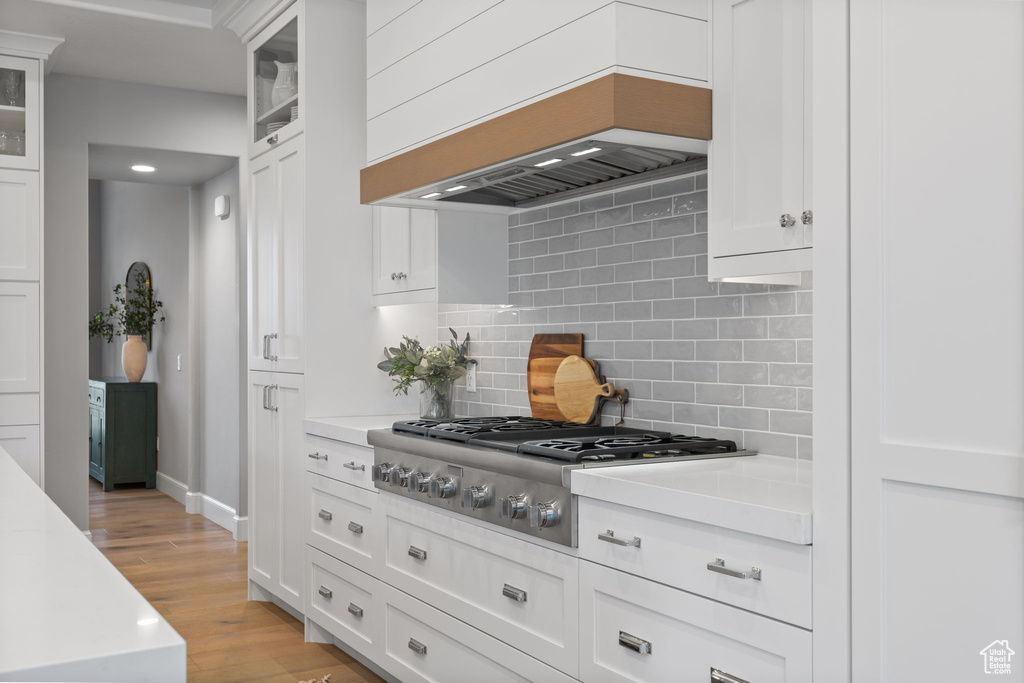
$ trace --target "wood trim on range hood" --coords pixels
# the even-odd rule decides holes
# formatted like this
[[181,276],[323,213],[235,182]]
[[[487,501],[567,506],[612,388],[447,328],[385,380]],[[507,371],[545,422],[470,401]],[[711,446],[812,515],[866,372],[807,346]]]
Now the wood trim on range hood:
[[361,204],[369,204],[414,190],[419,187],[612,129],[621,129],[705,140],[711,140],[712,93],[710,89],[620,74],[611,74],[502,115],[362,169],[360,173]]

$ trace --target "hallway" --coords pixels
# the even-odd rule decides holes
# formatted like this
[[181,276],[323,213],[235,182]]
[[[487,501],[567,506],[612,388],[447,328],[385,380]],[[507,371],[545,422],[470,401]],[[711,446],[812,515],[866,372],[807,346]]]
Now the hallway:
[[382,680],[333,646],[303,642],[303,625],[272,603],[247,602],[247,543],[236,543],[228,531],[199,515],[187,514],[179,503],[155,489],[123,488],[106,494],[95,480],[90,479],[90,527],[95,545],[188,642],[188,683],[231,682],[295,683],[331,674],[330,683],[376,682]]

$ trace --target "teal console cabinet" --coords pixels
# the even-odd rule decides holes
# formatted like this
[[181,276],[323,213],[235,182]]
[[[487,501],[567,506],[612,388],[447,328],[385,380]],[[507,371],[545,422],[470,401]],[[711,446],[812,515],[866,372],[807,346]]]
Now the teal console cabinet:
[[131,383],[122,378],[89,379],[90,438],[89,459],[89,474],[102,484],[105,491],[111,491],[116,484],[144,482],[147,488],[155,488],[157,441],[157,384],[152,382]]

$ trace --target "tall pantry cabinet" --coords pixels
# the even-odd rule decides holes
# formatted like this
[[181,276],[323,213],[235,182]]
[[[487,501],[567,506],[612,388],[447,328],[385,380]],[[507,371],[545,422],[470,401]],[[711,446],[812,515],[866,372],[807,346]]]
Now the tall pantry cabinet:
[[0,32],[0,330],[0,444],[39,486],[43,484],[41,379],[42,375],[41,338],[42,270],[42,136],[43,76],[45,60],[62,41],[43,37]]
[[[304,447],[303,417],[339,410],[331,401],[342,395],[345,367],[352,361],[339,352],[339,338],[348,332],[344,308],[356,296],[345,283],[352,278],[338,262],[340,250],[360,251],[356,238],[364,222],[369,242],[370,213],[356,199],[358,171],[365,157],[362,137],[350,138],[365,114],[362,103],[350,94],[366,77],[358,56],[363,53],[364,8],[353,0],[299,0],[281,2],[275,15],[248,42],[249,91],[248,96],[248,288],[249,450],[248,454],[250,599],[275,600],[297,614],[303,613],[305,541],[301,526],[307,451]],[[279,73],[293,70],[293,88],[284,87]]]

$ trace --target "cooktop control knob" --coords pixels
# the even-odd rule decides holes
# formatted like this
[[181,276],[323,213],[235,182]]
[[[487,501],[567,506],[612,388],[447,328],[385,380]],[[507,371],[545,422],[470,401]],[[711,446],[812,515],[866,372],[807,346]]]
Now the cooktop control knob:
[[462,490],[462,507],[467,508],[479,508],[486,507],[490,502],[490,495],[486,486],[479,486],[475,485]]
[[554,503],[541,503],[529,506],[529,519],[531,527],[549,527],[555,525],[559,520],[559,513],[557,508]]
[[430,480],[429,485],[429,496],[432,498],[439,498],[443,499],[453,497],[457,489],[451,477],[438,476]]
[[431,478],[429,474],[418,472],[412,472],[408,478],[408,488],[410,492],[417,493],[427,493]]
[[390,474],[393,468],[392,463],[380,463],[382,464],[372,466],[371,471],[371,476],[373,480],[383,482],[389,481]]
[[410,470],[408,468],[400,467],[396,467],[391,470],[389,477],[389,481],[392,486],[396,486],[403,487],[407,485],[408,478]]
[[527,505],[525,496],[513,495],[502,499],[501,508],[501,514],[503,518],[512,519],[518,519],[526,516],[527,510]]

